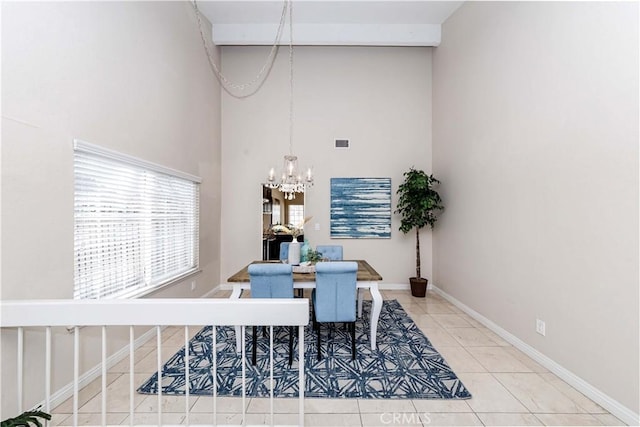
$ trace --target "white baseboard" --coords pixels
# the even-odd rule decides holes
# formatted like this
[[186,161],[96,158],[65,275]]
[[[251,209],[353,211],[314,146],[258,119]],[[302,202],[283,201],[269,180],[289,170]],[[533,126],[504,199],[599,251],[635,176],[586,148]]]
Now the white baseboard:
[[411,289],[409,284],[389,283],[380,283],[378,287],[380,291],[381,290],[407,290]]
[[548,357],[507,331],[434,285],[429,285],[432,290],[485,326],[507,341],[566,382],[618,418],[631,426],[640,424],[640,415],[620,403]]
[[[224,290],[223,286],[226,284],[220,284],[222,285],[218,285],[211,290],[206,293],[199,298],[208,298],[213,297],[214,294],[220,290]],[[230,290],[233,288],[231,287],[228,289]]]

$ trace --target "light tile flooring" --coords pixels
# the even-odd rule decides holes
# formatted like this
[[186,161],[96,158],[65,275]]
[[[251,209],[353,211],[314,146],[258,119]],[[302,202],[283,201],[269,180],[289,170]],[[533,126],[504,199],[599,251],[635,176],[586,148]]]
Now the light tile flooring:
[[[434,293],[429,292],[426,298],[413,298],[408,291],[382,291],[384,299],[397,299],[474,396],[468,400],[390,400],[352,399],[306,399],[305,404],[305,426],[455,426],[478,425],[512,426],[519,425],[625,425],[621,421],[464,313]],[[129,424],[129,362],[126,358],[108,372],[108,406],[107,424]],[[212,424],[212,397],[191,397],[187,422],[185,414],[185,397],[165,396],[163,400],[163,424]],[[79,425],[101,425],[101,378],[82,389],[79,398]],[[156,371],[155,340],[137,350],[135,358],[136,387]],[[157,425],[157,396],[135,395],[135,424]],[[241,424],[241,398],[218,397],[218,424]],[[271,424],[268,399],[246,399],[247,424]],[[294,399],[275,400],[274,424],[297,424],[298,401]],[[164,361],[184,345],[183,329],[175,327],[163,331],[162,354]],[[72,401],[68,400],[53,410],[52,425],[72,425]],[[221,292],[215,297],[227,297],[229,292]]]

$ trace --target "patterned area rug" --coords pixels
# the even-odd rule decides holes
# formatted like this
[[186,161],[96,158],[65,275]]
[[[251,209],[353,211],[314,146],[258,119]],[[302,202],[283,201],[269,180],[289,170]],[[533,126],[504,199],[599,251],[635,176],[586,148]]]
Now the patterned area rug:
[[[323,324],[321,328],[323,359],[317,362],[316,337],[310,324],[305,330],[305,397],[342,398],[467,399],[471,397],[470,393],[395,299],[383,303],[377,331],[377,350],[371,351],[369,341],[369,325],[370,301],[364,301],[363,316],[356,325],[357,359],[351,361],[351,348],[349,332],[341,324],[331,325]],[[217,394],[221,396],[241,396],[242,365],[240,356],[236,354],[233,327],[217,327],[217,334]],[[196,334],[189,344],[190,395],[212,395],[212,327],[205,327]],[[288,328],[274,328],[274,397],[298,397],[297,338],[294,349],[294,361],[292,367],[288,367]],[[257,364],[251,365],[251,328],[246,328],[246,359],[247,395],[254,397],[269,397],[269,339],[258,327]],[[184,364],[184,347],[163,366],[162,394],[179,395],[185,393]],[[157,394],[157,374],[153,374],[138,390],[139,394]]]

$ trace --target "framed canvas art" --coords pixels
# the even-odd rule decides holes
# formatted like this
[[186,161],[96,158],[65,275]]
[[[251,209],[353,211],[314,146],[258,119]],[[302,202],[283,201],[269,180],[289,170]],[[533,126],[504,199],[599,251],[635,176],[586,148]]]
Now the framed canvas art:
[[331,178],[330,189],[331,204],[330,209],[330,238],[391,238],[391,178]]

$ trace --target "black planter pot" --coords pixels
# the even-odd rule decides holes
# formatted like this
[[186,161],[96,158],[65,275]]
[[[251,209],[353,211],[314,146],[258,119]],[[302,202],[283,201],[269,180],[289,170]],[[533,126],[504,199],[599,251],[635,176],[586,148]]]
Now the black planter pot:
[[411,292],[412,296],[416,297],[420,297],[425,298],[426,292],[428,281],[427,279],[413,277],[408,280],[410,280]]

